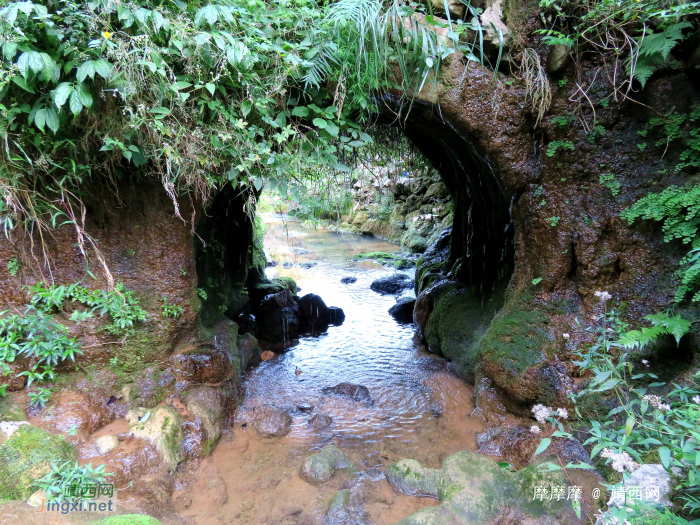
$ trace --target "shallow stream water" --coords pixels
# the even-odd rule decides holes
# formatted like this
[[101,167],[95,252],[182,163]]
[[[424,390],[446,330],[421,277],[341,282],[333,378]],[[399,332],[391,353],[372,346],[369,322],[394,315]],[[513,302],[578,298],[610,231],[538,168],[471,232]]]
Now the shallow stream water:
[[[184,513],[202,525],[210,523],[271,524],[321,524],[330,497],[339,489],[350,488],[353,523],[392,524],[427,505],[438,504],[435,500],[399,495],[384,480],[384,468],[401,458],[413,458],[435,468],[448,456],[463,449],[476,450],[476,435],[484,430],[481,420],[473,417],[472,388],[448,372],[444,360],[426,352],[412,325],[397,323],[387,312],[397,299],[393,296],[382,296],[370,289],[371,281],[395,271],[372,262],[355,263],[350,260],[355,253],[374,251],[394,252],[399,247],[370,237],[337,234],[325,228],[308,228],[277,214],[263,215],[266,228],[265,244],[269,257],[281,263],[268,271],[269,277],[292,275],[302,289],[300,294],[313,293],[320,295],[328,305],[341,307],[347,316],[344,324],[319,335],[301,337],[297,345],[250,371],[245,378],[246,395],[242,411],[267,403],[289,410],[293,419],[291,432],[286,437],[266,438],[239,421],[211,455],[192,474],[198,479],[222,479],[229,493],[225,503],[213,509],[201,480],[196,483],[191,506]],[[319,485],[309,484],[298,475],[305,458],[331,442],[349,455],[356,465],[354,472],[339,471],[330,481]],[[375,404],[369,407],[346,398],[321,393],[321,389],[345,382],[367,386]],[[307,421],[318,411],[330,415],[334,420],[326,430],[314,431]],[[345,275],[358,278],[352,285],[339,282]],[[305,413],[296,407],[310,404],[314,410]],[[317,263],[307,270],[298,264],[307,262]],[[285,270],[282,262],[294,262],[294,266]]]

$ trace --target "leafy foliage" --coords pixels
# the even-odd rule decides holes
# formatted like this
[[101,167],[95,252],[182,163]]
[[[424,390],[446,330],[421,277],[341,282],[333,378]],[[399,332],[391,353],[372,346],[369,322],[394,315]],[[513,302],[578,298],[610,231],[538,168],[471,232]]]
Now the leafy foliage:
[[[700,420],[700,398],[695,386],[666,385],[654,374],[643,370],[647,363],[635,364],[635,352],[665,335],[672,335],[677,342],[690,330],[690,322],[677,315],[672,317],[667,313],[650,315],[645,318],[651,322],[652,326],[629,331],[617,312],[613,310],[605,312],[597,318],[599,322],[585,330],[597,335],[595,344],[577,351],[578,361],[573,362],[580,368],[582,375],[591,378],[580,391],[568,395],[576,405],[576,414],[581,417],[578,404],[584,398],[591,395],[605,395],[615,401],[615,408],[609,411],[604,421],[592,420],[584,422],[591,436],[583,443],[591,447],[591,459],[605,451],[606,463],[612,462],[612,456],[628,455],[628,461],[612,466],[627,480],[630,462],[644,463],[644,458],[656,452],[666,470],[676,469],[680,472],[679,497],[691,513],[700,510],[694,502],[700,489],[700,434],[696,431]],[[557,418],[548,418],[555,429],[552,436],[574,439]],[[548,464],[547,469],[560,470],[560,465]],[[567,465],[567,468],[591,468],[587,466]],[[666,392],[663,398],[652,392]],[[648,509],[642,509],[637,512],[645,513]]]
[[572,141],[552,141],[548,144],[546,153],[548,157],[553,157],[559,150],[563,150],[574,151],[575,147]]
[[74,301],[90,307],[92,312],[97,312],[102,316],[108,314],[112,317],[113,323],[107,330],[116,334],[133,327],[134,323],[146,320],[146,313],[139,305],[139,300],[133,296],[133,292],[127,291],[121,283],[117,283],[114,290],[104,290],[100,289],[92,291],[78,283],[74,283],[68,286],[51,285],[47,289],[41,282],[29,289],[32,296],[30,301],[33,306],[47,313],[51,313],[61,309],[66,301]]
[[77,462],[66,462],[60,465],[54,462],[51,465],[51,471],[45,476],[35,481],[33,485],[44,491],[48,500],[59,502],[69,499],[65,497],[66,490],[73,485],[92,485],[105,483],[108,476],[112,476],[115,474],[105,472],[105,465],[103,464],[93,468],[91,463],[82,466]]
[[674,299],[679,302],[685,299],[688,294],[692,293],[692,301],[700,301],[700,236],[698,232],[700,225],[700,186],[690,184],[684,187],[671,186],[660,193],[650,194],[636,202],[633,206],[623,212],[622,217],[632,224],[637,218],[650,219],[661,222],[665,241],[669,242],[675,239],[679,239],[685,244],[690,244],[692,249],[681,261],[682,268],[679,272],[681,283]]

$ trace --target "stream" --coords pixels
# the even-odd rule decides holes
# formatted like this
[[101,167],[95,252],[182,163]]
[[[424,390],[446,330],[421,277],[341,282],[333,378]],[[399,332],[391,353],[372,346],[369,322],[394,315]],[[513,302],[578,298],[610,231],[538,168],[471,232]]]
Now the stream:
[[[210,456],[182,476],[183,483],[192,475],[198,483],[186,483],[191,504],[181,514],[195,519],[199,525],[214,523],[261,524],[321,524],[330,498],[340,489],[350,489],[351,523],[393,524],[425,506],[439,504],[434,499],[403,496],[391,488],[384,478],[385,467],[402,458],[413,458],[435,468],[448,456],[462,449],[477,450],[476,435],[485,429],[481,420],[473,416],[472,387],[448,372],[443,359],[428,353],[411,325],[397,323],[387,312],[397,299],[393,296],[383,296],[369,289],[372,281],[394,271],[370,261],[351,262],[353,254],[372,251],[394,252],[398,247],[371,237],[338,234],[325,228],[311,229],[278,214],[263,214],[267,255],[281,264],[267,270],[269,277],[291,275],[302,289],[300,295],[316,293],[329,305],[342,307],[346,315],[345,323],[319,335],[301,337],[294,347],[248,372],[245,379],[246,397],[240,412],[269,403],[289,411],[293,421],[290,433],[283,437],[265,438],[239,419]],[[303,460],[330,442],[350,456],[357,468],[339,470],[331,480],[317,486],[304,481],[299,475]],[[345,397],[322,394],[321,389],[345,382],[367,386],[374,403],[369,407]],[[332,416],[331,426],[316,432],[307,421],[317,412]],[[347,275],[358,278],[353,284],[342,284],[339,280]],[[227,497],[214,497],[222,483],[226,486]],[[282,268],[285,260],[295,264],[290,268]],[[307,269],[298,264],[310,262],[315,265]]]

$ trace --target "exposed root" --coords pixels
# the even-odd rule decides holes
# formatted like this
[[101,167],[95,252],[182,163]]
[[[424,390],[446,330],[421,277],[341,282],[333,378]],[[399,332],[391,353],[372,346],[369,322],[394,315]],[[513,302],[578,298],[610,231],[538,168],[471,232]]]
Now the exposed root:
[[541,121],[551,104],[552,95],[549,80],[544,70],[538,53],[534,49],[528,48],[524,48],[520,69],[524,79],[526,88],[526,99],[531,100],[533,112],[537,113],[537,118],[535,124],[536,127]]

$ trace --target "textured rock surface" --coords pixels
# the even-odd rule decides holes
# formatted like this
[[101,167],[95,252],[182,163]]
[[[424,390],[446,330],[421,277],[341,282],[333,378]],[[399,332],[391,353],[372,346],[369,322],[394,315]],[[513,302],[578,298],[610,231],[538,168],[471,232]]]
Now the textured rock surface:
[[130,423],[130,432],[136,437],[149,441],[161,455],[164,462],[170,470],[175,469],[178,463],[183,459],[181,445],[183,434],[180,424],[180,416],[174,408],[161,405],[150,411],[140,409],[129,413],[126,418]]
[[395,273],[395,274],[377,279],[371,283],[371,289],[376,292],[385,295],[392,295],[397,294],[406,289],[413,287],[414,282],[408,275],[401,273]]
[[[471,452],[463,451],[449,457],[444,461],[441,469],[428,469],[415,460],[402,460],[387,469],[387,480],[400,491],[410,495],[434,497],[442,502],[439,507],[427,507],[401,521],[401,525],[473,525],[502,520],[515,519],[517,523],[534,519],[533,523],[579,524],[586,522],[576,517],[568,500],[555,501],[533,499],[534,489],[538,486],[566,486],[566,478],[561,472],[545,473],[539,472],[535,466],[529,467],[512,474],[503,470],[492,460]],[[583,509],[590,510],[585,504]]]
[[5,443],[0,446],[0,500],[27,499],[37,489],[30,484],[47,474],[51,471],[50,462],[62,463],[77,460],[77,454],[74,448],[59,436],[53,435],[37,427],[30,425],[24,425],[19,427]]
[[409,297],[403,297],[398,300],[396,304],[391,307],[388,312],[393,317],[398,321],[404,323],[409,323],[413,321],[413,310],[416,302],[415,298]]
[[368,388],[362,385],[358,385],[349,383],[341,383],[332,387],[326,387],[322,389],[322,393],[342,396],[347,397],[357,402],[361,402],[367,406],[371,406],[373,402]]
[[291,416],[287,412],[281,408],[272,406],[264,406],[260,407],[255,407],[253,411],[253,425],[259,433],[267,437],[278,437],[286,435],[290,431],[292,420]]
[[332,477],[338,469],[347,468],[353,468],[354,464],[342,451],[333,445],[326,445],[319,453],[309,456],[304,462],[302,469],[302,476],[306,479],[313,482],[322,482],[326,481]]

